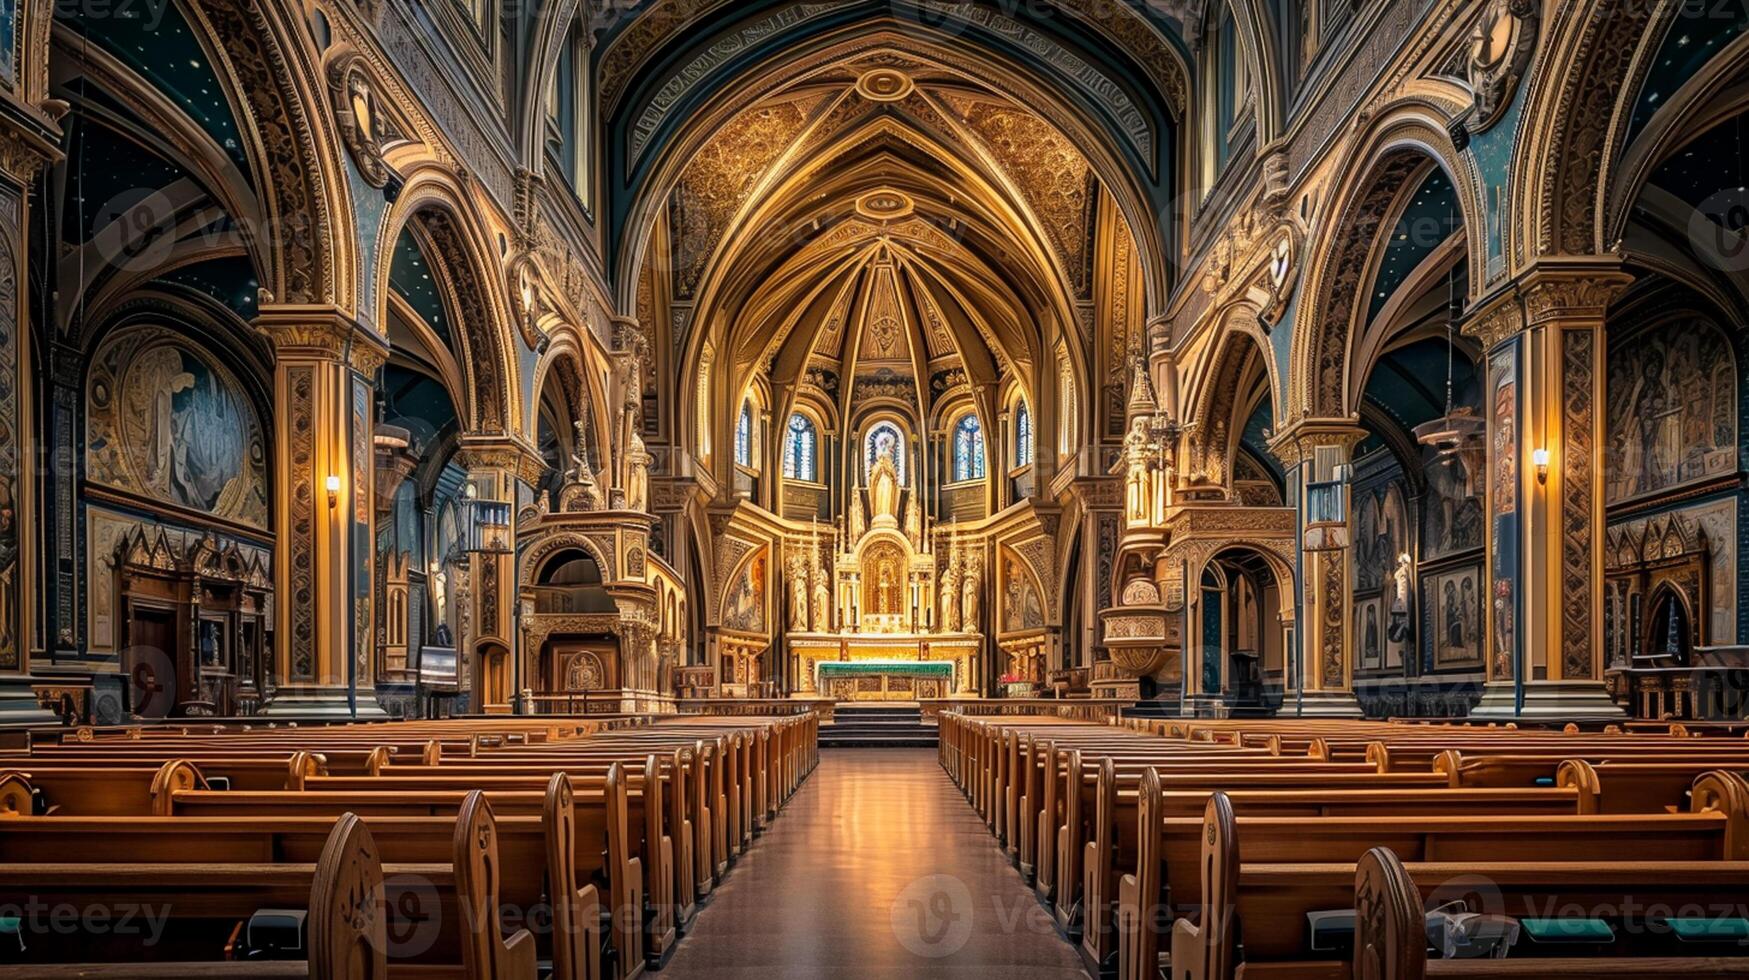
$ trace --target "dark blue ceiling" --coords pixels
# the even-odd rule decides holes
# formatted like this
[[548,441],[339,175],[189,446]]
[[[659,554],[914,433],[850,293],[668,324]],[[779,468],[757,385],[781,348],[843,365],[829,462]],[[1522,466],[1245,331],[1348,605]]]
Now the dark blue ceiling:
[[1659,165],[1648,178],[1650,183],[1674,195],[1690,206],[1705,213],[1714,221],[1722,224],[1730,220],[1730,207],[1713,200],[1721,191],[1733,191],[1727,205],[1741,207],[1743,200],[1740,189],[1744,186],[1749,166],[1743,155],[1745,143],[1749,138],[1749,121],[1741,114],[1711,128]]
[[411,227],[403,231],[397,242],[390,270],[390,286],[404,299],[448,347],[453,349],[449,319],[437,281],[432,277],[432,265],[422,251]]
[[1705,63],[1722,50],[1749,26],[1749,4],[1738,0],[1724,2],[1701,0],[1701,2],[1681,2],[1643,82],[1630,125],[1627,140],[1630,144],[1652,117]]
[[181,168],[133,140],[81,115],[69,119],[66,140],[69,179],[65,182],[63,240],[74,244],[90,241],[100,225],[107,224],[157,190],[188,176]]
[[[1414,428],[1443,415],[1446,409],[1446,383],[1449,351],[1453,397],[1455,406],[1479,407],[1480,399],[1476,367],[1461,347],[1452,350],[1445,338],[1427,338],[1404,345],[1385,354],[1373,368],[1364,390],[1364,400],[1391,419],[1406,433],[1411,433]],[[1356,451],[1356,457],[1367,454],[1383,444],[1375,431]]]
[[55,19],[116,58],[178,105],[215,140],[246,176],[250,171],[233,109],[199,41],[176,2],[54,3]]
[[257,310],[259,284],[252,261],[246,256],[239,255],[208,260],[184,266],[160,277],[163,282],[188,286],[208,295],[231,309],[244,320],[253,320]]
[[1436,165],[1413,195],[1393,229],[1370,293],[1368,323],[1375,319],[1407,277],[1442,243],[1462,227],[1462,218],[1453,184],[1444,171]]
[[417,449],[429,448],[441,433],[457,425],[457,414],[448,393],[438,381],[426,374],[392,362],[384,368],[380,387],[384,423],[405,427],[412,433]]

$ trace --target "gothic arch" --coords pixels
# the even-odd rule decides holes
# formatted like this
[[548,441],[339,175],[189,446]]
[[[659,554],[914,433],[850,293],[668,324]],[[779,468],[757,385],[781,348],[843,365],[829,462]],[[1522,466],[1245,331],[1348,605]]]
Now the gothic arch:
[[[848,52],[872,46],[871,36],[880,36],[883,43],[916,53],[922,59],[950,65],[984,79],[1001,78],[1000,89],[1036,108],[1080,146],[1097,176],[1116,201],[1141,258],[1146,303],[1150,316],[1164,312],[1169,286],[1170,248],[1154,215],[1160,207],[1144,189],[1147,183],[1120,147],[1122,140],[1103,122],[1064,99],[1060,88],[1038,77],[1036,69],[1020,63],[995,50],[929,24],[903,21],[884,14],[842,27],[829,38],[809,44],[791,43],[761,62],[745,66],[690,116],[689,121],[652,151],[629,182],[625,218],[616,229],[616,303],[620,309],[635,309],[638,278],[646,262],[654,227],[687,162],[707,140],[739,110],[791,82],[795,76],[812,69],[827,45],[835,45]],[[1175,151],[1176,134],[1156,133],[1156,141]]]
[[518,582],[533,583],[538,575],[552,558],[566,551],[581,551],[594,560],[601,572],[604,582],[616,577],[616,568],[595,540],[583,533],[574,531],[558,531],[543,537],[523,554],[518,563]]
[[394,207],[384,217],[379,233],[374,284],[377,322],[384,323],[394,245],[405,229],[415,224],[433,245],[432,264],[443,269],[447,296],[460,327],[456,336],[463,349],[458,352],[467,381],[467,405],[458,407],[466,433],[507,434],[523,432],[520,407],[522,403],[517,340],[511,324],[507,290],[490,236],[451,173],[433,165],[412,172]]
[[214,66],[237,100],[237,114],[249,158],[262,186],[263,226],[246,230],[266,259],[260,282],[275,302],[291,304],[332,304],[351,314],[361,312],[364,277],[346,166],[340,156],[342,142],[326,109],[326,88],[305,26],[289,19],[298,15],[297,6],[228,0],[208,0],[187,6],[190,22],[206,32],[219,63]]
[[1605,203],[1636,93],[1648,67],[1643,49],[1652,51],[1681,4],[1603,0],[1581,0],[1548,22],[1541,55],[1531,75],[1510,177],[1512,222],[1506,232],[1515,269],[1545,255],[1598,255],[1608,248]]
[[[1308,258],[1308,270],[1295,317],[1287,398],[1276,413],[1281,420],[1352,418],[1356,409],[1348,395],[1352,345],[1369,278],[1377,268],[1385,225],[1399,213],[1417,178],[1436,165],[1451,176],[1464,228],[1484,227],[1476,173],[1470,158],[1459,156],[1444,128],[1445,114],[1418,104],[1405,104],[1384,113],[1356,140],[1349,155],[1361,162],[1331,197],[1331,203],[1308,240],[1328,244]],[[1470,268],[1483,268],[1481,236],[1469,236]],[[1481,287],[1472,276],[1472,296]]]
[[[602,384],[603,372],[591,365],[593,348],[587,335],[569,323],[553,330],[549,335],[549,346],[535,366],[532,390],[537,401],[549,382],[559,385],[574,420],[583,420],[588,423],[590,464],[599,470],[606,465],[609,446],[604,445],[605,434],[611,431],[607,409],[608,401]],[[532,444],[538,443],[538,411],[529,411],[523,436]]]
[[1276,361],[1273,350],[1256,317],[1256,309],[1247,303],[1234,303],[1219,315],[1215,332],[1223,338],[1212,347],[1211,360],[1195,376],[1201,379],[1200,387],[1189,392],[1194,411],[1190,416],[1191,429],[1187,465],[1195,476],[1205,476],[1210,483],[1231,489],[1233,457],[1246,421],[1237,416],[1250,390],[1242,386],[1260,371],[1274,411],[1279,419],[1282,404]]

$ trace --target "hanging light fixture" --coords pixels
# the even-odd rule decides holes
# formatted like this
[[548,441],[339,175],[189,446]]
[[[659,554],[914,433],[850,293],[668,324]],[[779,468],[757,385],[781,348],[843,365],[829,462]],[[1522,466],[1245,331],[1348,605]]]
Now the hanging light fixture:
[[[1456,324],[1462,313],[1462,305],[1455,292],[1455,262],[1448,272],[1447,330],[1448,356],[1444,414],[1413,428],[1413,433],[1418,442],[1435,450],[1438,463],[1457,457],[1464,463],[1466,481],[1473,479],[1477,473],[1485,440],[1485,422],[1471,406],[1455,406],[1454,386],[1456,344],[1455,340]],[[1448,218],[1448,228],[1455,224],[1455,216]]]

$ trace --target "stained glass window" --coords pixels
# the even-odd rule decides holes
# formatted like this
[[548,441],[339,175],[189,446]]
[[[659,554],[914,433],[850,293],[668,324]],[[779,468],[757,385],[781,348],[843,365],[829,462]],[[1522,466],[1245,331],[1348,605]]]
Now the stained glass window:
[[1029,410],[1024,402],[1020,402],[1016,409],[1016,426],[1014,466],[1018,467],[1030,464],[1033,457],[1033,429]]
[[785,478],[814,482],[818,482],[817,455],[817,430],[812,421],[800,413],[792,414],[788,426],[784,444],[783,473]]
[[985,451],[980,424],[975,414],[966,414],[954,429],[954,456],[952,469],[953,479],[957,482],[984,478],[986,470]]
[[752,467],[752,447],[751,440],[752,414],[750,402],[744,401],[741,410],[737,424],[735,436],[735,459],[738,464],[747,467]]
[[887,458],[892,459],[900,485],[907,485],[906,457],[904,436],[898,426],[889,421],[882,421],[870,428],[865,437],[865,481],[871,473],[878,459]]

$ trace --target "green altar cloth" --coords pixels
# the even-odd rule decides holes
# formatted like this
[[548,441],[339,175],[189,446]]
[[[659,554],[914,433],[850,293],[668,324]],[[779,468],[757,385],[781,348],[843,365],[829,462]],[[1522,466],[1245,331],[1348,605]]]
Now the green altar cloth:
[[903,661],[865,661],[822,661],[816,665],[822,679],[834,677],[887,676],[937,677],[952,680],[954,664],[949,662]]

